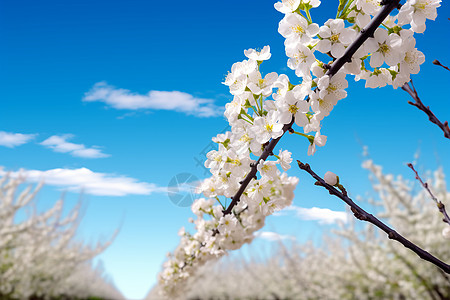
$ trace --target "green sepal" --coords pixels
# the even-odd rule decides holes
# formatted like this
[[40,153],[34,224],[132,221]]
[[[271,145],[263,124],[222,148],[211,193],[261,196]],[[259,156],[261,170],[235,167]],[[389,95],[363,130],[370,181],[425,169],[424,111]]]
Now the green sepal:
[[288,91],[290,91],[296,86],[294,85],[289,82],[288,83]]

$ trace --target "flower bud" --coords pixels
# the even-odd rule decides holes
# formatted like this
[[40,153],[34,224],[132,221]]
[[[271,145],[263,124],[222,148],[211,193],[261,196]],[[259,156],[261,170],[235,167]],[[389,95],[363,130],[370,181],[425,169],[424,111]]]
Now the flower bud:
[[450,241],[450,225],[448,226],[447,226],[442,230],[442,234],[445,239],[449,239]]
[[328,171],[327,171],[324,176],[324,179],[326,183],[332,186],[336,185],[338,182],[338,180],[337,175],[332,172]]

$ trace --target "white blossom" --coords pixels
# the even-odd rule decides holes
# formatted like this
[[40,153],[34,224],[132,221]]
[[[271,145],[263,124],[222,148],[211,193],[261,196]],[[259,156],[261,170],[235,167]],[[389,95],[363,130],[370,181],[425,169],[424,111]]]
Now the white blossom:
[[312,65],[315,61],[315,57],[312,50],[308,48],[308,47],[301,43],[292,42],[286,45],[286,54],[289,58],[287,65],[293,70],[295,70],[295,74],[300,77],[310,76],[310,69]]
[[315,47],[315,49],[323,53],[331,52],[331,55],[336,58],[342,57],[345,51],[346,46],[350,45],[356,36],[355,31],[349,28],[345,28],[345,24],[343,19],[329,19],[324,26],[320,27],[319,34],[321,38]]
[[336,74],[330,78],[329,75],[325,75],[319,78],[317,84],[319,91],[319,95],[321,99],[332,102],[336,100],[340,100],[346,97],[348,93],[344,90],[349,86],[347,80],[345,79],[346,75],[344,72],[341,71]]
[[316,133],[313,140],[310,144],[308,148],[308,155],[314,155],[314,154],[316,151],[316,146],[320,147],[324,146],[327,140],[327,136],[323,135],[320,134],[320,132],[316,132]]
[[283,170],[286,171],[291,168],[290,164],[291,164],[293,160],[291,156],[293,154],[287,150],[281,151],[283,150],[280,150],[278,155],[279,157],[278,161]]
[[374,34],[374,38],[370,38],[367,42],[369,48],[372,53],[370,60],[370,67],[375,68],[382,66],[385,61],[389,66],[394,66],[400,62],[401,58],[399,50],[398,35],[394,33],[388,34],[387,30],[378,27]]
[[265,97],[270,96],[272,93],[272,86],[274,82],[278,79],[278,75],[274,72],[267,74],[263,79],[260,72],[256,71],[250,74],[249,75],[249,80],[247,84],[248,88],[250,89],[253,94],[258,95],[262,94]]
[[285,14],[294,12],[297,9],[301,2],[301,0],[283,0],[280,2],[276,2],[274,5],[275,9],[279,11],[280,12]]
[[277,114],[273,113],[263,117],[259,117],[255,118],[253,127],[252,128],[256,135],[256,140],[261,144],[268,142],[272,138],[276,138],[280,137],[283,133],[282,129],[284,124],[277,123]]
[[380,0],[356,0],[356,7],[360,10],[362,10],[365,14],[374,15],[379,11],[380,7]]
[[286,43],[299,42],[303,44],[309,44],[312,40],[312,38],[316,36],[319,31],[319,27],[317,23],[308,24],[308,21],[303,17],[296,13],[288,13],[279,23],[278,31],[283,37],[287,39]]
[[271,55],[270,50],[270,46],[266,45],[268,46],[264,46],[262,50],[260,51],[253,49],[244,50],[244,53],[246,57],[252,60],[257,61],[262,61],[270,59]]
[[408,0],[401,8],[399,12],[398,17],[399,25],[402,25],[410,23],[412,30],[417,33],[422,33],[425,31],[426,27],[425,23],[426,19],[436,20],[435,19],[437,16],[437,8],[440,7],[441,0]]

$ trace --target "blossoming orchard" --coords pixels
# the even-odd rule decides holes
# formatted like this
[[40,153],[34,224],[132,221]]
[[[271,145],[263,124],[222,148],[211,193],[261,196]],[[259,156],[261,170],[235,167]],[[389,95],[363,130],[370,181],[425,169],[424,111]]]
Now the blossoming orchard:
[[[80,206],[74,207],[66,217],[62,217],[63,213],[63,200],[59,200],[48,210],[40,214],[30,209],[34,206],[33,201],[42,186],[38,186],[34,191],[29,187],[21,191],[19,195],[15,197],[24,178],[11,178],[7,176],[3,176],[0,181],[0,299],[56,299],[63,297],[70,299],[87,299],[93,296],[106,299],[124,299],[112,282],[105,278],[103,270],[98,267],[94,269],[89,261],[107,248],[111,241],[91,247],[82,243],[75,243],[74,239],[80,219]],[[33,212],[25,221],[17,222],[18,215],[26,209]]]
[[[293,70],[298,78],[289,78],[286,74],[262,73],[261,69],[271,57],[270,46],[243,51],[246,59],[233,64],[223,83],[228,87],[233,100],[226,104],[225,116],[232,130],[212,138],[218,148],[209,152],[204,165],[211,171],[211,176],[203,181],[197,191],[204,196],[193,203],[192,211],[197,218],[188,220],[195,225],[195,233],[190,233],[181,228],[178,234],[181,238],[179,246],[169,255],[159,276],[159,288],[162,294],[170,298],[183,294],[188,287],[186,283],[206,262],[215,260],[253,240],[256,232],[264,226],[266,217],[288,206],[292,203],[299,180],[284,173],[291,168],[293,157],[314,154],[326,146],[327,140],[327,127],[322,125],[324,119],[331,114],[335,106],[352,92],[348,80],[365,81],[365,88],[380,88],[390,85],[395,89],[401,88],[418,98],[417,93],[409,84],[412,74],[418,74],[425,59],[424,54],[416,47],[415,34],[425,32],[427,19],[436,19],[441,0],[409,0],[402,4],[399,0],[340,0],[335,18],[329,18],[323,25],[315,23],[312,17],[314,11],[322,2],[318,0],[284,0],[275,4],[275,9],[283,15],[277,30],[284,38],[287,67]],[[332,195],[338,196],[348,204],[356,218],[370,222],[387,233],[386,239],[394,239],[390,243],[399,242],[428,262],[441,268],[443,272],[450,274],[450,266],[404,238],[398,233],[358,207],[348,197],[342,182],[346,181],[330,171],[325,174],[323,179],[312,171],[310,166],[298,161],[298,165],[313,176],[320,185],[328,189]],[[299,135],[299,143],[305,150],[292,153],[283,147],[282,137],[287,134]],[[450,238],[450,223],[443,203],[438,200],[437,204],[445,217],[446,226],[440,238]],[[434,122],[447,134],[448,122],[441,123],[434,115]],[[432,119],[429,111],[424,110]]]

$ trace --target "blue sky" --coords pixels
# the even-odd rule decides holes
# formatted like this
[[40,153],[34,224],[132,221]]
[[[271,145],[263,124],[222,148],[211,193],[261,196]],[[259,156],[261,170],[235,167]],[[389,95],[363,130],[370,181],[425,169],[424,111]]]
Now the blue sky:
[[[166,253],[178,244],[177,230],[192,216],[189,208],[175,206],[170,200],[165,189],[175,175],[186,172],[205,179],[204,170],[194,159],[204,159],[200,153],[209,145],[211,138],[227,127],[226,120],[218,112],[232,97],[221,83],[233,63],[244,59],[243,50],[271,45],[272,59],[262,66],[262,71],[293,74],[286,66],[283,39],[276,30],[282,15],[273,8],[274,1],[148,1],[140,0],[118,1],[26,1],[1,1],[0,11],[0,132],[25,135],[11,137],[16,143],[0,145],[0,166],[9,171],[36,170],[36,178],[45,173],[49,182],[37,198],[41,209],[49,207],[65,190],[68,209],[80,198],[78,187],[83,186],[84,215],[79,237],[90,242],[108,239],[119,226],[121,231],[112,245],[100,257],[117,286],[130,299],[143,298],[155,281]],[[447,171],[450,165],[449,144],[439,129],[428,121],[424,113],[407,104],[409,97],[405,92],[388,87],[380,89],[364,89],[363,83],[349,79],[348,98],[341,101],[324,123],[322,133],[329,137],[326,147],[320,148],[314,157],[308,157],[306,140],[296,136],[286,136],[276,147],[291,150],[294,158],[310,163],[320,175],[330,170],[338,174],[352,195],[364,195],[370,186],[361,167],[361,144],[367,145],[373,159],[388,171],[413,177],[405,165],[419,148],[422,169],[432,169],[442,164]],[[449,66],[450,40],[445,38],[450,28],[450,8],[443,2],[435,22],[429,21],[425,33],[417,35],[417,46],[427,57],[420,74],[413,77],[422,100],[443,120],[450,118],[449,97],[446,91],[450,76],[446,70],[431,64],[434,58]],[[322,230],[329,228],[314,221],[301,220],[291,212],[284,216],[269,218],[263,231],[272,231],[296,237],[300,241],[319,239]],[[344,206],[313,185],[313,180],[293,167],[288,174],[301,177],[294,204],[303,208],[319,207],[343,212]],[[335,15],[336,1],[323,1],[322,6],[311,13],[313,20],[320,24]],[[146,99],[153,99],[153,106],[142,105]],[[127,99],[129,106],[120,106],[121,100]],[[93,101],[106,98],[110,103]],[[57,180],[62,174],[66,180]]]

